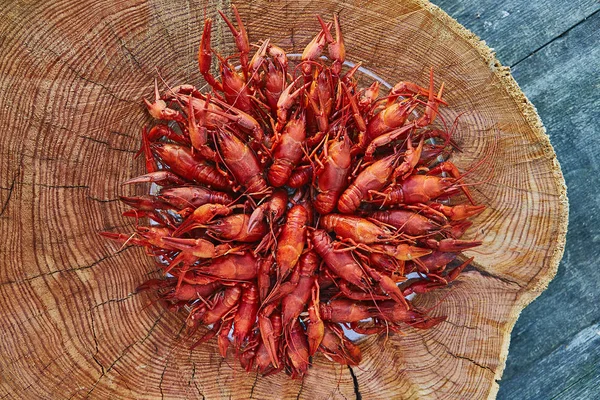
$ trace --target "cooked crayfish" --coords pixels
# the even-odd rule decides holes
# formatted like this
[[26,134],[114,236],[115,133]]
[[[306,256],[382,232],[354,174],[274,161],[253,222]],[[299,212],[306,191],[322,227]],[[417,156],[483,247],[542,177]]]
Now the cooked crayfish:
[[[238,10],[233,6],[233,19],[218,11],[232,34],[238,55],[224,58],[211,47],[212,18],[205,19],[197,60],[200,73],[212,91],[205,93],[189,84],[169,88],[162,96],[155,80],[151,100],[143,99],[150,114],[159,123],[142,129],[140,152],[147,172],[124,183],[161,185],[149,194],[121,196],[122,202],[133,208],[122,215],[136,219],[133,233],[101,233],[123,245],[143,246],[165,275],[164,279],[150,279],[138,286],[137,291],[153,291],[170,310],[186,311],[191,335],[203,324],[208,330],[192,344],[193,348],[215,337],[223,358],[231,348],[245,370],[268,375],[283,370],[294,378],[306,374],[316,353],[343,365],[358,365],[361,361],[361,348],[346,337],[343,327],[362,334],[391,333],[412,328],[429,329],[446,319],[415,307],[410,298],[453,283],[474,258],[459,257],[459,253],[482,244],[477,238],[460,239],[486,207],[477,204],[466,180],[470,172],[462,173],[447,159],[457,144],[447,130],[442,116],[444,84],[436,85],[432,68],[426,85],[402,80],[380,99],[380,82],[359,88],[360,63],[346,69],[346,48],[338,15],[329,22],[317,17],[318,31],[305,48],[299,60],[288,59],[287,52],[268,39],[260,42],[252,56],[248,33]],[[213,60],[218,62],[218,69],[211,73]],[[139,224],[148,218],[148,227]]]

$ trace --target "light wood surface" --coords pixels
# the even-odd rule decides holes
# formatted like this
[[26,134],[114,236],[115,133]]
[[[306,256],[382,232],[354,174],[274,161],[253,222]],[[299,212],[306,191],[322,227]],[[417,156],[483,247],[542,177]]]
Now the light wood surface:
[[[494,398],[504,366],[510,332],[521,310],[545,288],[554,274],[563,251],[567,217],[565,186],[555,155],[537,115],[506,70],[500,66],[486,46],[436,7],[420,1],[394,2],[259,2],[238,4],[252,41],[269,37],[290,52],[299,52],[319,27],[314,14],[340,14],[350,61],[360,62],[389,82],[403,80],[426,81],[430,66],[446,85],[449,121],[462,112],[457,138],[464,151],[454,158],[464,170],[476,164],[492,148],[494,153],[468,176],[478,201],[488,206],[470,235],[485,242],[473,253],[478,263],[448,289],[418,298],[424,308],[447,296],[431,313],[448,316],[448,321],[429,331],[406,330],[406,334],[370,339],[361,344],[364,363],[352,369],[332,365],[319,357],[303,381],[293,381],[283,374],[265,378],[243,372],[232,359],[221,360],[213,344],[190,353],[180,316],[166,313],[146,296],[131,294],[138,283],[153,275],[151,261],[137,248],[120,249],[97,235],[98,230],[126,230],[131,222],[119,216],[123,209],[116,196],[134,193],[119,183],[140,173],[143,164],[132,159],[139,146],[139,129],[149,119],[140,100],[151,95],[151,85],[158,69],[168,83],[201,83],[195,60],[204,15],[214,17],[217,9],[229,10],[229,3],[119,2],[52,2],[15,3],[3,9],[0,24],[3,52],[0,62],[0,118],[4,134],[0,136],[0,233],[3,240],[0,250],[0,330],[5,334],[0,344],[0,395],[16,398],[299,398],[314,399],[337,398]],[[225,54],[231,53],[232,41],[220,19],[215,18],[214,43]]]

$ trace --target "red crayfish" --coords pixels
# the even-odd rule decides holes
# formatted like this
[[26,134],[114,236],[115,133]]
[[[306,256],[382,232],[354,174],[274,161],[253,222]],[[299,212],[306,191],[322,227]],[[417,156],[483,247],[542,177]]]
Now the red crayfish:
[[[356,68],[345,68],[346,49],[338,16],[329,23],[318,17],[319,30],[298,59],[289,61],[285,51],[267,39],[259,43],[254,54],[238,10],[233,6],[234,22],[220,12],[234,38],[238,59],[221,57],[211,46],[212,19],[205,20],[197,62],[210,91],[203,93],[193,85],[180,85],[161,94],[155,82],[152,101],[144,99],[150,115],[159,122],[149,130],[143,127],[141,151],[148,173],[126,181],[127,185],[150,183],[161,186],[150,194],[120,198],[132,208],[123,215],[136,218],[136,230],[129,234],[102,232],[104,236],[128,245],[142,246],[155,259],[165,276],[141,283],[137,291],[153,291],[171,309],[186,313],[190,335],[196,335],[202,325],[206,328],[193,347],[215,337],[223,358],[231,348],[245,370],[269,374],[282,371],[299,378],[309,370],[312,358],[319,353],[340,364],[357,365],[361,362],[361,348],[346,336],[345,328],[363,335],[433,327],[446,319],[413,306],[410,296],[450,285],[472,260],[458,254],[483,242],[459,239],[473,223],[470,219],[486,210],[466,187],[465,176],[448,160],[436,166],[436,156],[456,146],[441,122],[443,83],[436,90],[432,68],[425,86],[402,80],[380,99],[380,82],[359,89]],[[219,61],[218,74],[210,72],[214,55]]]

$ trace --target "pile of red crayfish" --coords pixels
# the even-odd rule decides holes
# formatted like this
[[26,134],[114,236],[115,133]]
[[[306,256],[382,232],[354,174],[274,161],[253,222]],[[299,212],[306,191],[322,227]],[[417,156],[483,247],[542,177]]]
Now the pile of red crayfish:
[[[120,199],[132,208],[124,216],[148,219],[147,227],[138,225],[133,234],[101,233],[122,243],[144,246],[164,272],[164,278],[147,280],[137,290],[154,290],[170,310],[185,310],[191,335],[202,325],[209,329],[193,346],[216,337],[223,358],[231,344],[244,369],[267,374],[285,370],[292,378],[305,374],[316,352],[344,365],[358,365],[362,358],[359,348],[346,335],[349,331],[369,335],[411,328],[427,329],[443,321],[446,317],[433,317],[411,304],[410,296],[448,285],[473,259],[458,258],[460,252],[482,243],[459,239],[473,223],[466,219],[482,212],[485,206],[475,204],[459,170],[447,160],[456,144],[439,114],[444,86],[435,91],[433,71],[425,88],[411,82],[399,82],[381,98],[379,81],[360,89],[355,76],[360,66],[346,67],[344,42],[337,16],[329,23],[318,17],[320,30],[295,61],[268,39],[261,42],[249,60],[251,47],[243,24],[235,7],[236,25],[220,13],[233,34],[240,58],[236,66],[211,49],[211,20],[206,18],[198,56],[199,70],[210,87],[205,93],[190,84],[169,88],[161,95],[156,82],[153,101],[145,100],[150,115],[161,122],[142,132],[142,148],[147,174],[128,180],[126,184],[153,183],[159,186],[152,194]],[[218,76],[211,75],[213,56],[218,57]]]

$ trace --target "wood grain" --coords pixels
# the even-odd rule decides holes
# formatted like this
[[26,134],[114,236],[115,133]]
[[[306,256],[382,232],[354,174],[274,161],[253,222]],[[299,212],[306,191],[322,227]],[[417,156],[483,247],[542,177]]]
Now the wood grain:
[[[119,249],[96,234],[99,230],[127,229],[116,196],[133,192],[119,183],[141,171],[141,163],[131,160],[139,145],[138,130],[148,119],[139,99],[151,94],[151,83],[158,70],[168,83],[201,83],[194,58],[204,14],[215,17],[216,9],[229,9],[225,2],[178,4],[164,1],[86,2],[51,1],[47,2],[17,2],[1,10],[0,31],[4,51],[0,64],[0,118],[5,134],[0,137],[0,232],[4,239],[0,252],[1,331],[6,335],[0,346],[0,395],[19,398],[278,398],[493,398],[504,366],[510,331],[521,309],[544,289],[554,274],[564,246],[567,212],[564,182],[552,148],[534,110],[505,69],[496,62],[488,48],[436,7],[418,0],[405,2],[264,2],[239,4],[253,42],[267,36],[290,51],[299,52],[319,25],[313,15],[339,13],[343,23],[349,60],[362,63],[391,83],[404,79],[425,82],[430,65],[447,87],[447,98],[452,107],[448,120],[466,110],[457,138],[464,149],[456,163],[467,169],[491,150],[494,155],[476,168],[470,178],[479,201],[489,206],[472,234],[485,242],[477,254],[478,266],[461,277],[435,312],[449,317],[447,322],[425,333],[407,328],[407,334],[371,339],[363,344],[365,365],[351,369],[333,366],[318,357],[304,381],[292,381],[282,374],[266,378],[242,372],[230,359],[222,360],[212,346],[190,352],[180,316],[164,312],[146,297],[131,294],[136,285],[153,273],[150,261],[136,248]],[[228,54],[233,43],[220,20],[215,19],[215,45]],[[419,298],[424,306],[433,305],[445,292]]]
[[486,41],[488,45],[494,49],[499,60],[505,65],[513,67],[532,53],[538,51],[557,38],[562,36],[585,19],[600,9],[600,3],[593,0],[583,0],[565,1],[561,0],[539,1],[530,1],[510,0],[499,2],[492,0],[464,0],[460,1],[446,0],[433,0],[434,3]]

